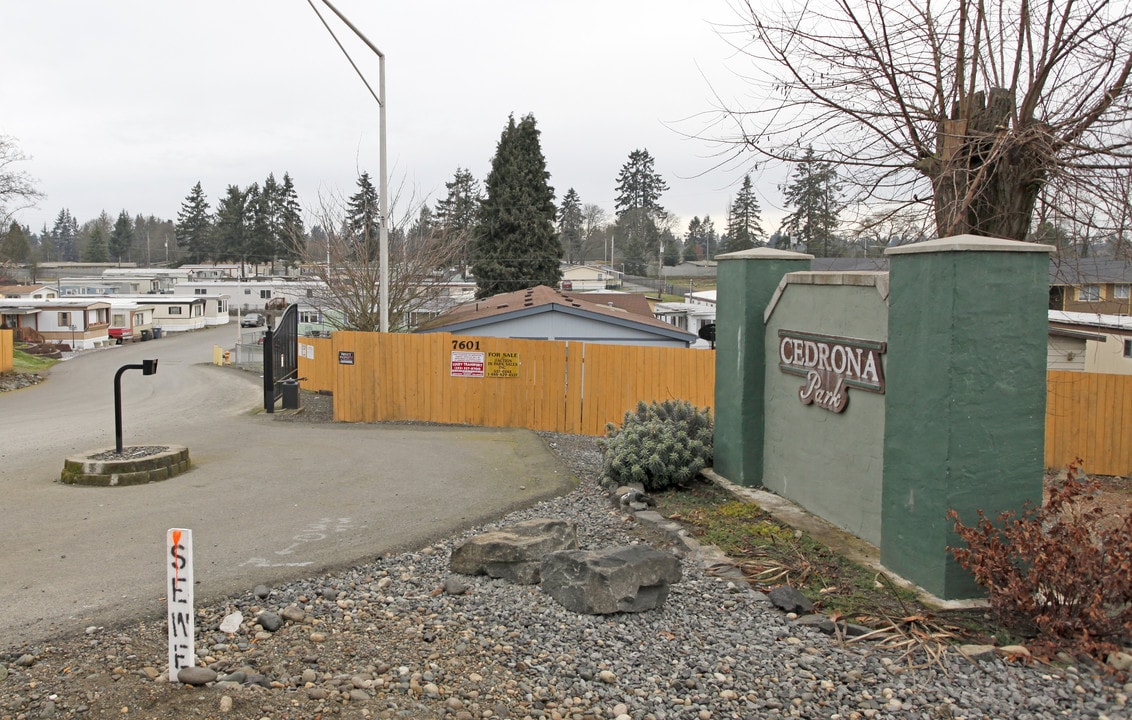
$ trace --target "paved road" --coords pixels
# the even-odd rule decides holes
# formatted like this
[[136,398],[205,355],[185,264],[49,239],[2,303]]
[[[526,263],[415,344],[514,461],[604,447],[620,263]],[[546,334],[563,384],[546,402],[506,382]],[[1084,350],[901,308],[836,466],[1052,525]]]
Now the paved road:
[[[262,394],[258,376],[208,364],[214,345],[231,345],[237,331],[231,325],[93,352],[57,365],[44,385],[0,395],[0,648],[140,616],[158,617],[164,610],[164,539],[168,527],[193,529],[198,603],[250,588],[362,562],[390,551],[412,547],[563,491],[572,481],[569,473],[530,431],[408,426],[326,425],[276,422],[257,408]],[[96,488],[69,486],[57,482],[65,456],[114,446],[113,376],[119,366],[157,357],[160,367],[153,377],[129,370],[122,377],[124,445],[188,445],[194,468],[183,476],[145,486]]]

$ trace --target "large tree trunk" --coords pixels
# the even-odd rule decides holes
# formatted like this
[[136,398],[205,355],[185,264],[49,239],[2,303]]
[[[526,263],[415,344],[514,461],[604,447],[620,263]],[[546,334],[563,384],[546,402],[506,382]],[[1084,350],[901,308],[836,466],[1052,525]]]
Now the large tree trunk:
[[967,234],[1021,240],[1027,239],[1033,208],[1045,178],[1043,158],[1048,157],[1048,149],[1041,146],[1049,140],[1040,126],[1032,124],[1024,128],[1013,127],[1014,100],[1007,89],[997,88],[991,90],[989,103],[982,92],[974,94],[953,113],[954,118],[939,122],[937,159],[920,166],[933,184],[937,232],[940,237]]

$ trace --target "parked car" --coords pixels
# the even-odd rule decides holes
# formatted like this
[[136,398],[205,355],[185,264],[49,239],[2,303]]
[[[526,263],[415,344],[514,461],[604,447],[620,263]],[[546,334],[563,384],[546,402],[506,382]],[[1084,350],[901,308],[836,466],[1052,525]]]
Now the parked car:
[[257,327],[264,326],[266,321],[263,315],[256,313],[250,313],[243,316],[241,320],[241,327]]

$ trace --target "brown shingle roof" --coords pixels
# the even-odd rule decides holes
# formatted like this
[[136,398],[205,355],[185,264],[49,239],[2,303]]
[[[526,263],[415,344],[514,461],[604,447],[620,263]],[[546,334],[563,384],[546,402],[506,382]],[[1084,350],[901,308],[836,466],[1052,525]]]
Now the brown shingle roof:
[[[653,327],[671,332],[685,332],[669,324],[654,318],[646,299],[640,295],[601,293],[594,294],[588,293],[579,294],[559,291],[547,286],[540,285],[532,288],[498,295],[458,306],[422,325],[418,330],[435,330],[462,323],[503,315],[525,309],[554,305],[581,310],[609,317]],[[633,301],[626,298],[638,298]]]

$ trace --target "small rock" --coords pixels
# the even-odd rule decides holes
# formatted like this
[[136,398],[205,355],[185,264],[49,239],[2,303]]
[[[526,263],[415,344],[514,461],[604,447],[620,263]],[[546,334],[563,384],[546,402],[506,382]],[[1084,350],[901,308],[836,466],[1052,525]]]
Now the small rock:
[[1107,663],[1114,669],[1120,672],[1124,672],[1132,669],[1132,654],[1121,651],[1117,651],[1109,654],[1107,658]]
[[768,594],[770,601],[777,607],[785,612],[806,613],[811,613],[814,607],[813,603],[798,590],[787,585],[782,585],[771,590]]
[[231,711],[233,706],[233,698],[227,695],[221,697],[219,704],[219,709],[221,713],[227,713]]
[[963,644],[958,647],[958,652],[963,655],[973,660],[981,659],[985,659],[994,655],[996,649],[994,645],[976,644]]
[[311,642],[320,643],[325,641],[326,637],[324,633],[318,632],[312,632],[309,637]]
[[147,666],[142,668],[141,672],[147,679],[153,680],[160,676],[161,674],[155,667]]
[[616,683],[616,675],[612,672],[608,670],[602,670],[598,675],[598,679],[608,684]]
[[22,654],[15,662],[16,667],[31,667],[35,662],[35,657],[30,654]]
[[257,617],[257,623],[265,630],[273,633],[280,629],[283,625],[283,619],[278,613],[266,611],[261,613]]
[[193,666],[180,669],[177,674],[178,681],[184,684],[195,686],[202,686],[215,681],[217,678],[217,673],[213,670],[205,667]]
[[305,611],[301,608],[295,605],[291,605],[283,609],[281,613],[284,620],[297,623],[301,622],[305,619],[306,615]]
[[233,634],[239,631],[241,625],[244,617],[240,611],[236,611],[224,617],[219,626],[220,631],[229,634]]
[[261,584],[256,586],[253,590],[253,594],[258,598],[262,599],[267,598],[270,594],[270,589],[265,585]]
[[443,586],[444,592],[449,595],[464,595],[468,590],[468,585],[458,577],[453,575],[449,575],[444,579]]
[[1030,651],[1025,646],[1019,645],[1007,645],[996,648],[999,654],[1009,658],[1009,657],[1029,659],[1031,655]]

